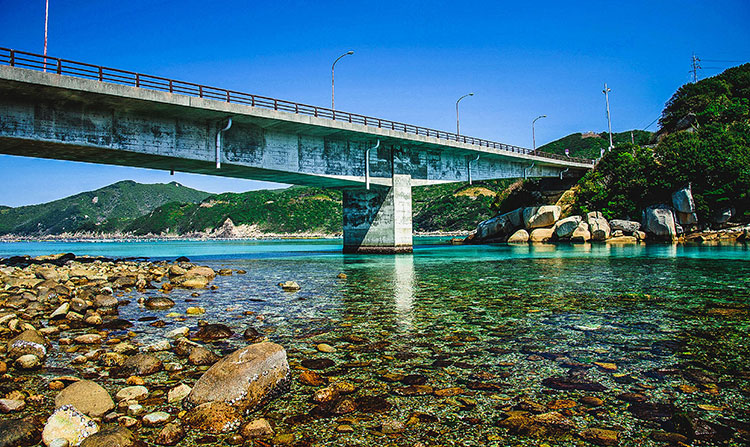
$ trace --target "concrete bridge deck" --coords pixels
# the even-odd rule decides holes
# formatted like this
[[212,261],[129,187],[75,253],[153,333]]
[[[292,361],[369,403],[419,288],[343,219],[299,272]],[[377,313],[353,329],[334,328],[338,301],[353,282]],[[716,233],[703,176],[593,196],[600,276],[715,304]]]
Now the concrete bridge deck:
[[[0,153],[15,155],[132,166],[344,189],[344,250],[358,252],[398,252],[411,250],[411,186],[471,180],[521,177],[559,176],[563,171],[577,175],[594,166],[592,161],[530,151],[523,148],[382,119],[162,78],[0,48]],[[232,127],[222,132],[230,118]]]

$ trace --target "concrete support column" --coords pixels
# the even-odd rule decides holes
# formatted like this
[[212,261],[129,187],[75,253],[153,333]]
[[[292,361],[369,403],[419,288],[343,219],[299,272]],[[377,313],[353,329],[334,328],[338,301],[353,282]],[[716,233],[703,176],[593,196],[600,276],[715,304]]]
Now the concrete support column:
[[393,187],[373,187],[369,190],[362,188],[344,190],[343,199],[343,253],[378,253],[383,254],[412,253],[412,208],[411,175],[393,175]]

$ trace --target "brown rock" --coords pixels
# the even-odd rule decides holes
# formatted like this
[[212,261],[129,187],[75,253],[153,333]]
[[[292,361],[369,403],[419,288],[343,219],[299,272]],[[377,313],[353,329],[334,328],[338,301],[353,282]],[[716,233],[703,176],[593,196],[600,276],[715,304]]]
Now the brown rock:
[[599,445],[608,446],[617,445],[619,442],[619,432],[610,430],[595,428],[591,428],[579,433],[579,436],[586,441]]
[[191,349],[188,359],[189,363],[196,366],[205,366],[212,365],[219,361],[221,358],[208,349],[204,347],[200,346],[196,346]]
[[240,432],[243,437],[247,439],[272,437],[275,434],[273,429],[267,420],[263,418],[259,418],[249,422],[245,424],[242,428]]
[[64,405],[71,405],[81,412],[90,417],[99,418],[103,416],[115,407],[114,403],[108,392],[102,387],[93,381],[87,380],[82,380],[71,384],[61,391],[55,398],[55,406],[58,408]]
[[326,380],[319,374],[313,371],[306,370],[301,372],[299,378],[299,382],[304,385],[313,386],[320,386],[325,384]]
[[166,425],[159,433],[154,442],[159,445],[166,445],[168,446],[175,445],[180,442],[185,435],[185,430],[180,422],[174,422]]
[[209,402],[230,402],[240,412],[245,412],[250,410],[277,391],[283,390],[288,383],[289,371],[285,350],[280,345],[268,342],[262,342],[242,348],[228,355],[215,364],[201,376],[184,402],[188,407]]
[[101,431],[90,436],[83,440],[79,447],[132,447],[136,445],[136,439],[134,434],[128,429],[124,427],[119,426],[115,428]]

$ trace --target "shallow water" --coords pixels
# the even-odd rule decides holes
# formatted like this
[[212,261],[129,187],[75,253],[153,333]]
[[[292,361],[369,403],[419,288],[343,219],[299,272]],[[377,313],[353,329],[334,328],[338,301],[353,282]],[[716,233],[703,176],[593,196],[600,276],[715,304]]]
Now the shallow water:
[[[245,269],[248,274],[216,277],[217,289],[192,299],[187,291],[175,291],[170,295],[178,304],[168,311],[149,311],[134,302],[119,308],[121,318],[157,317],[169,323],[163,329],[136,322],[137,340],[145,343],[161,339],[165,332],[182,325],[197,327],[198,319],[228,324],[237,336],[214,346],[225,353],[244,344],[240,334],[251,325],[285,347],[294,370],[305,359],[331,358],[336,364],[320,372],[331,379],[353,382],[358,390],[351,397],[382,396],[391,406],[381,412],[356,412],[345,415],[321,414],[310,399],[315,389],[293,381],[290,393],[257,411],[275,423],[277,433],[295,433],[296,439],[328,445],[431,444],[460,445],[577,445],[583,442],[574,435],[587,427],[614,428],[622,433],[621,445],[661,445],[649,439],[650,432],[664,427],[664,422],[639,420],[619,394],[636,391],[653,402],[674,403],[679,411],[694,412],[703,420],[750,422],[750,248],[741,244],[721,246],[629,245],[446,246],[438,239],[420,239],[413,255],[385,256],[342,256],[339,241],[64,243],[0,243],[0,256],[62,252],[107,256],[190,257],[192,261],[218,268]],[[598,410],[579,405],[563,412],[577,426],[554,438],[517,435],[495,425],[524,398],[544,405],[555,399],[577,399],[595,395],[605,402]],[[435,389],[461,387],[463,396],[403,396],[405,384],[384,380],[383,373],[417,375]],[[558,391],[542,385],[545,378],[576,376],[605,386],[605,391]],[[206,314],[178,321],[164,316],[198,304],[206,308]],[[378,431],[383,422],[392,419],[407,423],[404,433],[385,435]],[[291,279],[303,286],[299,292],[285,293],[275,284]],[[321,341],[337,347],[335,354],[318,353],[314,346]],[[615,363],[615,372],[593,366],[593,362]],[[353,426],[353,434],[335,432],[342,423]],[[364,338],[364,342],[351,343],[352,334]]]

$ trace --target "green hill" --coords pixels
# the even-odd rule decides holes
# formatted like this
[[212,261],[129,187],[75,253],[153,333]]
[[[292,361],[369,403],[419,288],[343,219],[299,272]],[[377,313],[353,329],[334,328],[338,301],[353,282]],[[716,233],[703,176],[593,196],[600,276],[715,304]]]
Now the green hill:
[[143,185],[132,181],[122,181],[93,191],[86,192],[44,204],[0,209],[0,234],[32,235],[36,236],[87,231],[94,232],[112,232],[121,230],[133,219],[146,213],[161,205],[171,202],[195,202],[203,200],[211,194],[185,187],[177,183]]
[[[209,197],[199,204],[189,203],[168,203],[134,220],[124,230],[137,235],[170,233],[181,234],[218,229],[228,218],[236,225],[254,225],[258,231],[269,233],[340,233],[342,229],[342,196],[340,191],[308,187],[291,187],[286,189],[253,191],[242,193],[225,193]],[[504,189],[511,181],[476,182],[472,187],[462,183],[413,188],[413,200],[414,230],[418,232],[472,230],[478,221],[491,217],[490,205],[496,194]]]
[[[564,155],[567,148],[569,151],[569,156],[593,159],[599,158],[602,149],[606,150],[609,145],[609,139],[607,131],[598,134],[593,132],[586,133],[575,133],[544,145],[538,148],[539,151]],[[651,132],[640,130],[633,130],[631,139],[631,131],[616,133],[613,134],[613,144],[615,145],[634,142],[637,145],[645,145],[650,143],[653,137]]]

